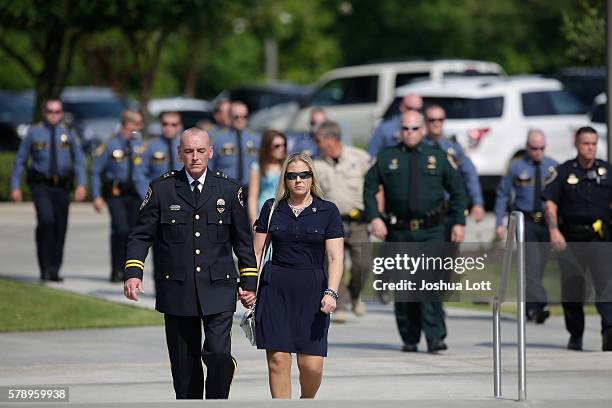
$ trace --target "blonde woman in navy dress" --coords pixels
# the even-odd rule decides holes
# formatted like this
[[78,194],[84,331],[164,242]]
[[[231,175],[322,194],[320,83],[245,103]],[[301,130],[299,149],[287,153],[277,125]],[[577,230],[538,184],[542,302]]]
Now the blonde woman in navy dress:
[[340,213],[336,205],[323,199],[312,161],[307,155],[297,153],[289,156],[284,162],[275,198],[266,201],[255,224],[254,246],[259,263],[268,230],[268,220],[272,210],[269,226],[272,249],[272,259],[265,264],[260,280],[256,306],[256,330],[257,348],[266,350],[271,394],[273,398],[291,398],[291,378],[292,354],[296,354],[302,398],[314,398],[322,380],[323,359],[327,354],[327,337],[331,314],[335,310],[338,297],[337,291],[343,273],[343,231]]

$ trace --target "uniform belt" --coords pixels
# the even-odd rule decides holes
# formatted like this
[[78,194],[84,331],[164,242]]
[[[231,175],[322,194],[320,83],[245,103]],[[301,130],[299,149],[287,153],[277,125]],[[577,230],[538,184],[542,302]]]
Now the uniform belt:
[[74,177],[71,175],[62,177],[62,176],[57,175],[49,177],[44,174],[34,170],[29,170],[27,174],[27,180],[29,184],[45,184],[54,187],[58,187],[63,188],[67,190],[71,188],[74,180]]
[[392,215],[391,214],[387,220],[387,225],[390,229],[397,230],[403,230],[416,231],[422,229],[428,229],[433,228],[441,224],[441,215],[439,211],[435,211],[430,214],[426,214],[426,216],[422,218],[400,219]]
[[567,238],[580,240],[593,238],[593,237],[597,236],[602,239],[609,239],[610,225],[610,221],[608,220],[597,219],[590,223],[584,223],[584,219],[579,223],[569,221],[561,217],[559,224],[560,229]]
[[521,210],[526,217],[532,221],[538,224],[542,224],[544,221],[544,213],[541,211],[531,212],[523,211]]
[[103,182],[102,191],[102,195],[106,197],[116,197],[125,195],[130,194],[137,194],[136,190],[133,183],[128,182],[111,181],[107,180]]
[[341,217],[342,221],[349,222],[353,221],[356,222],[361,222],[365,221],[365,214],[362,210],[356,209],[351,209],[348,214],[343,214]]

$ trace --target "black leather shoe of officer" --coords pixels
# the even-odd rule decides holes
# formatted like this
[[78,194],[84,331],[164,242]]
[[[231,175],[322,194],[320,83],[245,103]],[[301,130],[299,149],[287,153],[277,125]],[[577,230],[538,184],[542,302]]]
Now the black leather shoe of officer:
[[605,351],[612,351],[612,328],[607,328],[609,329],[604,330],[602,336],[602,350]]
[[433,353],[438,351],[447,350],[447,346],[444,341],[440,339],[436,339],[429,342],[428,343],[428,351],[429,353]]
[[579,338],[571,336],[568,342],[567,348],[570,350],[578,351],[582,351],[582,338]]
[[402,352],[417,352],[418,350],[418,346],[415,344],[404,344],[402,347]]
[[62,282],[64,281],[63,277],[59,276],[53,276],[49,278],[50,281],[57,282]]

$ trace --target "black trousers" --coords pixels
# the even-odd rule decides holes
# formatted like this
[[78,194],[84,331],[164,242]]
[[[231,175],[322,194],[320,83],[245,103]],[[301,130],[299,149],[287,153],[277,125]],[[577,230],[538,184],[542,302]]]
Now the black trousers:
[[[219,314],[200,316],[183,316],[165,315],[165,328],[176,399],[203,399],[204,386],[202,360],[207,368],[207,373],[205,385],[206,393],[206,399],[228,399],[231,385],[236,366],[236,361],[231,355],[231,329],[233,317],[233,312],[224,312]],[[204,329],[204,343],[202,347],[202,325]]]
[[126,194],[116,197],[105,197],[111,217],[111,234],[110,238],[111,248],[111,271],[121,275],[124,269],[124,265],[126,260],[126,247],[129,233],[131,229],[136,223],[142,199],[136,194]]
[[43,279],[51,279],[59,277],[59,272],[63,258],[63,252],[67,227],[70,198],[69,190],[59,187],[54,187],[44,184],[37,184],[30,184],[32,199],[34,203],[37,217],[37,225],[35,235],[37,250],[37,255],[41,277]]
[[587,278],[587,271],[590,276],[595,292],[596,307],[601,317],[602,331],[612,328],[612,275],[610,271],[610,261],[612,257],[610,253],[610,243],[596,238],[589,241],[578,242],[566,233],[565,237],[568,242],[566,250],[559,254],[559,263],[562,275],[561,287],[565,322],[566,328],[572,337],[582,338],[584,332],[585,320],[583,306],[585,300],[593,297],[590,291]]
[[550,252],[550,246],[545,244],[549,242],[549,232],[546,224],[539,224],[535,222],[528,217],[525,217],[525,237],[526,289],[526,308],[528,313],[531,311],[538,312],[547,305],[547,295],[542,282],[544,270],[548,261]]

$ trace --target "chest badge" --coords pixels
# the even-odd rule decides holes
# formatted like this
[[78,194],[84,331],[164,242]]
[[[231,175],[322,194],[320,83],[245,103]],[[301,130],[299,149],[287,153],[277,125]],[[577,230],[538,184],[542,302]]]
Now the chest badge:
[[567,183],[571,185],[575,185],[578,184],[579,180],[577,176],[573,173],[569,175],[566,181],[567,181]]
[[116,160],[122,160],[124,156],[124,154],[123,150],[119,149],[116,149],[112,151],[112,157]]
[[437,161],[435,156],[431,155],[427,157],[427,162],[426,166],[427,170],[436,170],[437,166]]
[[607,169],[604,167],[599,167],[597,170],[597,174],[602,177],[608,176],[607,175]]
[[225,200],[221,198],[219,199],[218,199],[216,203],[217,209],[217,210],[220,214],[224,212],[225,210]]
[[229,156],[234,155],[235,149],[235,147],[233,143],[224,143],[221,148],[221,154],[225,156]]
[[389,163],[388,168],[391,170],[397,170],[399,166],[398,165],[398,160],[397,158],[393,158]]
[[68,141],[68,136],[66,134],[62,134],[60,137],[60,141],[63,143],[67,143]]
[[170,205],[169,207],[170,211],[180,211],[181,207],[182,206],[178,205],[174,204],[176,205]]

